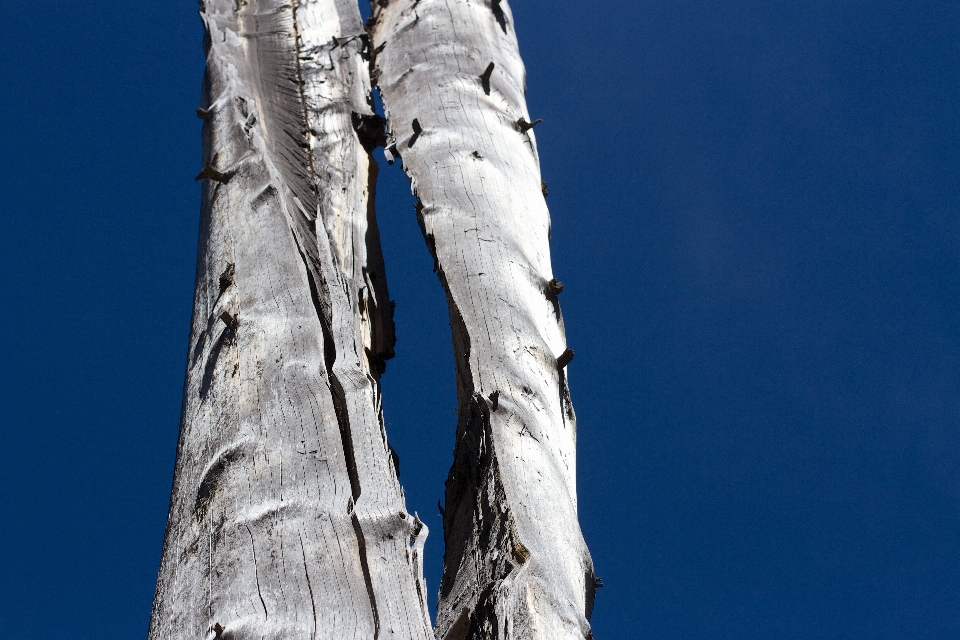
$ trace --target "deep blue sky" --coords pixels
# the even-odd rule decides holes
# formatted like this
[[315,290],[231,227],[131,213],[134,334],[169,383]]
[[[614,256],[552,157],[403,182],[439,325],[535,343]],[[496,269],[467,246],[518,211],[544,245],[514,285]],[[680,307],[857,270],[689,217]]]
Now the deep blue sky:
[[[553,220],[553,254],[574,361],[569,370],[580,429],[579,486],[582,527],[604,582],[593,619],[597,639],[915,639],[960,637],[960,97],[960,5],[954,2],[716,0],[516,0],[514,10],[528,77],[530,111],[545,122],[537,129]],[[195,116],[203,64],[200,23],[193,0],[154,2],[34,0],[5,2],[0,52],[0,460],[0,637],[8,639],[134,639],[146,634],[171,482],[192,294],[199,202],[200,122]],[[383,166],[379,207],[391,292],[396,301],[399,344],[385,376],[387,430],[401,458],[408,501],[434,531],[427,545],[429,590],[438,588],[442,549],[438,503],[452,452],[455,399],[446,310],[400,168]]]

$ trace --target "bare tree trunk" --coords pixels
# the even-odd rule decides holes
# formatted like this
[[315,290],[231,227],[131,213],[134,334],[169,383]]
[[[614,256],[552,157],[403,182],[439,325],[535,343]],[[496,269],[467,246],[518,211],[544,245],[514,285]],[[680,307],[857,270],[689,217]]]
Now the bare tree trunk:
[[544,198],[535,141],[524,99],[525,72],[519,55],[511,11],[505,0],[377,0],[371,25],[377,80],[388,116],[388,153],[400,155],[418,201],[417,212],[449,304],[457,372],[459,416],[453,466],[447,479],[444,530],[446,550],[436,632],[441,640],[591,638],[589,618],[595,587],[592,563],[578,525],[575,479],[575,419],[568,392],[566,367],[573,353],[567,349],[557,296],[562,287],[553,279],[548,244],[550,221]]
[[372,206],[375,165],[369,157],[379,122],[370,107],[364,33],[356,3],[345,0],[205,0],[201,12],[207,31],[207,68],[201,117],[205,118],[203,196],[196,289],[175,480],[150,631],[151,640],[214,638],[389,638],[422,640],[431,636],[420,562],[426,527],[407,511],[382,424],[378,378],[393,350],[392,308],[388,298]]

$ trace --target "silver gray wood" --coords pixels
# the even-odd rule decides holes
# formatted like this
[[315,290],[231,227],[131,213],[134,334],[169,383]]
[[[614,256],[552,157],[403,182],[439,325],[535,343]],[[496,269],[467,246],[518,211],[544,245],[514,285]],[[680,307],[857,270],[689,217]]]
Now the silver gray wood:
[[374,3],[375,19],[371,26],[377,79],[389,121],[388,154],[400,157],[418,200],[417,214],[448,298],[456,364],[459,416],[453,465],[447,481],[444,523],[445,557],[436,632],[439,639],[575,639],[592,637],[588,620],[595,590],[592,563],[578,524],[575,473],[576,422],[569,395],[566,365],[569,359],[549,253],[550,218],[544,198],[535,138],[524,100],[525,76],[508,3],[488,0],[391,0]]
[[207,30],[207,69],[201,115],[205,117],[203,191],[196,289],[174,486],[150,630],[151,640],[230,638],[426,639],[431,635],[421,564],[426,527],[407,512],[384,432],[380,404],[379,374],[393,350],[393,324],[371,200],[376,169],[354,131],[355,114],[371,114],[364,33],[356,4],[340,0],[204,0],[200,12]]

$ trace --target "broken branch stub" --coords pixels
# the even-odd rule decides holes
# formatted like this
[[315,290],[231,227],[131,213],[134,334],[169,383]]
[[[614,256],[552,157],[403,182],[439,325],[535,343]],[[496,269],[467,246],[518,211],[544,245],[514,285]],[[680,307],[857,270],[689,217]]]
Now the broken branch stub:
[[537,119],[532,122],[528,122],[524,117],[520,117],[516,123],[518,128],[521,133],[525,133],[530,130],[534,128],[538,124],[542,123],[542,119]]
[[193,179],[196,181],[207,179],[218,183],[222,183],[226,181],[226,175],[223,173],[217,170],[209,164],[206,164],[198,175]]
[[483,90],[486,95],[490,95],[491,90],[490,83],[491,77],[495,67],[495,62],[490,62],[488,66],[483,73],[479,76],[480,78]]

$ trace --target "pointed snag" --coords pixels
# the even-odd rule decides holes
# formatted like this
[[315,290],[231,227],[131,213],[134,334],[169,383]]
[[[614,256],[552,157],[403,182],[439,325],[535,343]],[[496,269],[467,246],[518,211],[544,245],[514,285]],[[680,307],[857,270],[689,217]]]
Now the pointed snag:
[[574,351],[568,347],[557,359],[557,365],[558,369],[562,369],[566,367],[572,360],[574,356]]
[[440,500],[438,499],[437,507],[438,507],[439,514],[443,517],[445,516],[445,511],[441,504]]
[[500,392],[496,390],[489,395],[489,399],[492,411],[496,411],[498,407],[498,403]]
[[548,195],[548,186],[546,182],[545,181],[541,181],[541,190],[544,197],[545,199]]
[[491,88],[490,87],[490,81],[495,65],[494,61],[490,63],[486,69],[479,77],[481,81],[483,90],[486,95],[490,95]]
[[197,108],[196,111],[197,116],[202,120],[206,121],[209,117],[212,111],[205,109],[201,108]]
[[562,282],[558,282],[555,278],[553,278],[547,282],[547,290],[550,295],[555,296],[563,292],[564,286]]
[[532,122],[527,122],[525,118],[522,117],[518,119],[516,123],[521,133],[525,133],[529,130],[534,128],[538,124],[542,122],[542,119],[538,119]]
[[225,182],[226,176],[212,167],[211,165],[207,164],[197,176],[195,176],[195,182],[204,179],[209,179],[215,182],[221,183]]

